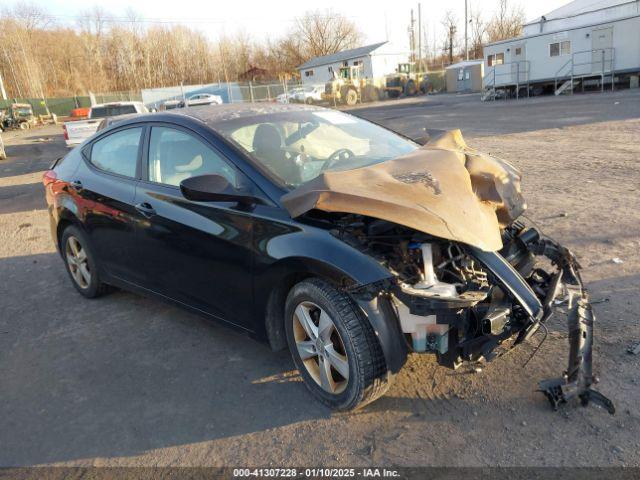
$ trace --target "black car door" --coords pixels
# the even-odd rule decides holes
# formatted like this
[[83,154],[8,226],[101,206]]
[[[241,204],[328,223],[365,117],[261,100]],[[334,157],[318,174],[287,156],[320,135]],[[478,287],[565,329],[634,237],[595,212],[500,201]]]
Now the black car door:
[[252,218],[250,211],[234,202],[195,202],[185,199],[179,188],[180,182],[188,177],[206,174],[221,174],[233,185],[248,181],[212,144],[192,131],[172,125],[155,124],[150,129],[143,159],[143,173],[134,198],[137,207],[146,217],[138,226],[137,238],[139,255],[146,275],[144,287],[171,299],[236,325],[250,329],[252,303],[252,252],[251,248]]
[[78,217],[82,222],[101,265],[108,275],[129,281],[135,278],[137,270],[135,262],[135,223],[139,214],[134,207],[134,200],[145,128],[139,125],[125,127],[101,137],[84,147],[82,153],[86,161],[81,163],[70,181]]

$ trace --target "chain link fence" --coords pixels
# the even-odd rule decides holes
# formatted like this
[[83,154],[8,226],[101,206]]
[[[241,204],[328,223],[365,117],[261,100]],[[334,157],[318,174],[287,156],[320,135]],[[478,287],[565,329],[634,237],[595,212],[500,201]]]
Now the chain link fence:
[[[6,110],[14,103],[23,103],[31,105],[35,116],[42,115],[54,114],[58,116],[68,116],[73,109],[80,108],[86,108],[91,106],[91,96],[85,96],[59,97],[39,98],[16,98],[5,100],[0,100],[0,110]],[[125,92],[113,92],[92,94],[95,99],[95,103],[104,103],[122,101],[141,101],[142,97],[140,91],[129,91]]]
[[[281,101],[285,102],[304,101],[323,104],[332,107],[338,107],[344,103],[345,99],[322,95],[325,91],[325,85],[303,85],[295,81],[288,82],[268,82],[262,83],[244,82],[215,83],[166,87],[136,91],[104,92],[81,96],[42,98],[18,98],[0,101],[0,110],[8,109],[12,103],[27,103],[31,105],[36,116],[52,114],[62,117],[68,116],[73,109],[90,107],[93,99],[95,103],[104,103],[124,101],[141,101],[149,108],[159,109],[166,101],[181,101],[197,94],[206,93],[220,96],[224,103],[265,102]],[[361,103],[388,98],[396,98],[396,95],[389,95],[383,80],[362,86],[357,95],[357,103]],[[445,78],[444,71],[428,72],[429,92],[445,91]],[[371,88],[375,85],[376,93]]]

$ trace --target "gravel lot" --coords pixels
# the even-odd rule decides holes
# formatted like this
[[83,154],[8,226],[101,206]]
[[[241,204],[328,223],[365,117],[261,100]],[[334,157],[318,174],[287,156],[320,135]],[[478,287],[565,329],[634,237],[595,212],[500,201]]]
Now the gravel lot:
[[429,356],[412,356],[386,397],[354,414],[334,414],[311,399],[293,368],[287,352],[272,353],[268,348],[234,332],[155,300],[120,292],[92,301],[85,300],[72,288],[50,238],[40,178],[49,163],[66,151],[59,126],[3,134],[9,158],[0,165],[0,465],[220,465],[451,466],[564,466],[617,465],[640,466],[640,357],[625,353],[628,346],[640,341],[640,163],[640,91],[482,104],[476,96],[435,96],[363,107],[352,112],[412,134],[421,128],[461,128],[469,144],[507,159],[523,170],[530,215],[550,234],[575,250],[582,261],[586,282],[597,304],[595,367],[601,378],[599,389],[612,398],[619,412],[613,417],[597,407],[570,407],[554,413],[536,387],[538,379],[557,375],[564,369],[567,350],[564,315],[552,319],[549,338],[526,369],[521,367],[539,339],[473,373],[466,366],[455,372],[438,367]]

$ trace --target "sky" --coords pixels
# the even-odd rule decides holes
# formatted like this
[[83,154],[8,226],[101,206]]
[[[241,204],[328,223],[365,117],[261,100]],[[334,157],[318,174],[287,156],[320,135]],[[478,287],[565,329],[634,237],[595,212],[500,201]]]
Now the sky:
[[[89,7],[99,5],[116,17],[124,17],[127,8],[131,7],[149,23],[180,23],[202,31],[213,40],[224,34],[231,34],[241,31],[257,42],[268,38],[275,39],[286,34],[299,16],[310,10],[331,10],[347,17],[355,23],[364,34],[366,44],[389,40],[402,48],[409,49],[408,30],[411,8],[417,18],[417,0],[378,1],[374,0],[325,0],[314,2],[299,0],[265,0],[208,1],[186,0],[174,1],[152,0],[73,0],[30,0],[44,8],[60,23],[74,23],[77,16]],[[464,0],[423,0],[421,4],[422,10],[422,22],[427,32],[427,41],[431,42],[434,36],[442,33],[442,20],[447,10],[453,11],[459,20],[460,30],[462,35],[464,12]],[[523,6],[528,21],[534,19],[567,3],[570,0],[510,0],[511,4]],[[499,0],[468,0],[470,9],[481,11],[485,20],[491,17],[497,6]]]

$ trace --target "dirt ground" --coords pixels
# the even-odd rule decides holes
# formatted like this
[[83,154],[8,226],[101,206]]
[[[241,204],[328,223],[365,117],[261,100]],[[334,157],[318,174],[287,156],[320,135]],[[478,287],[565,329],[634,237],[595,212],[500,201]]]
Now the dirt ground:
[[[379,106],[354,112],[405,130],[425,121],[433,128],[461,127],[469,144],[512,162],[524,172],[523,186],[532,220],[579,255],[597,313],[595,368],[602,381],[597,387],[614,401],[618,412],[612,417],[600,408],[571,406],[554,413],[543,396],[535,391],[539,379],[558,376],[565,367],[567,348],[564,315],[551,319],[549,337],[527,368],[521,367],[541,337],[484,367],[478,374],[466,366],[455,372],[437,366],[429,356],[412,356],[385,397],[357,413],[335,414],[314,401],[300,382],[286,351],[275,353],[248,338],[157,301],[121,292],[93,301],[83,300],[71,286],[50,238],[39,177],[50,161],[66,152],[59,126],[3,135],[10,158],[0,165],[0,465],[201,465],[466,466],[640,466],[640,357],[627,354],[627,347],[640,341],[640,165],[640,94],[623,93],[481,105],[475,97],[436,96],[402,105]],[[526,118],[533,119],[519,126],[504,118]]]

